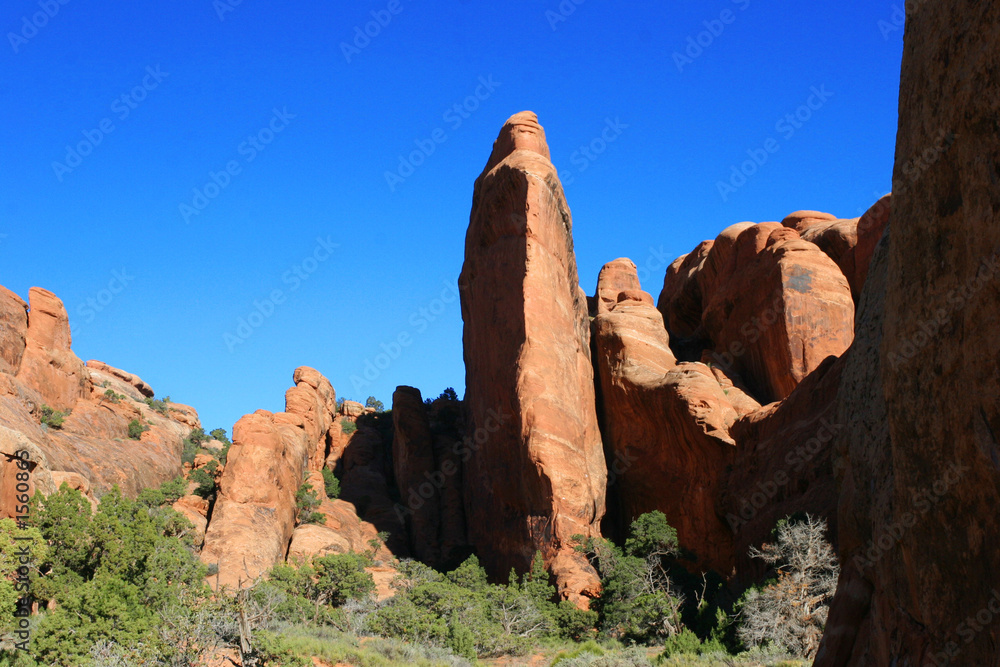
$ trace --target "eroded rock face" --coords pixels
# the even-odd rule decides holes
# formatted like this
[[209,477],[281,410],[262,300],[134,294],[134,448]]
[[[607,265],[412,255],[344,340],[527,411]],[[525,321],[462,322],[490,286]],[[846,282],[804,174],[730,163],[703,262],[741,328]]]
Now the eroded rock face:
[[472,434],[481,429],[485,437],[466,463],[464,485],[470,538],[493,576],[504,576],[511,567],[526,571],[536,550],[541,551],[563,597],[585,605],[585,596],[595,594],[600,581],[586,559],[572,551],[571,535],[598,535],[605,502],[606,470],[595,410],[586,298],[580,289],[571,237],[572,221],[557,174],[550,160],[543,130],[532,112],[523,112],[510,118],[501,131],[485,169],[476,182],[461,281],[468,428]]
[[0,285],[0,373],[17,374],[26,345],[27,327],[27,304],[18,296],[6,288]]
[[609,506],[616,515],[613,522],[621,531],[642,513],[660,509],[678,532],[679,542],[698,555],[698,566],[728,574],[732,569],[732,535],[715,509],[720,477],[736,455],[735,443],[728,432],[739,416],[709,366],[696,362],[678,364],[669,346],[663,320],[650,295],[639,290],[635,266],[631,261],[620,259],[606,265],[600,274],[597,290],[599,304],[603,304],[592,323],[596,370],[599,382],[599,409],[609,465]]
[[407,503],[407,526],[412,552],[420,561],[436,565],[440,559],[439,543],[441,515],[438,488],[432,483],[437,467],[434,458],[434,444],[427,412],[419,390],[411,387],[399,386],[393,394],[392,410],[395,436],[393,440],[393,463],[396,482],[402,502]]
[[743,579],[759,579],[765,575],[766,565],[747,556],[749,549],[767,543],[778,521],[801,511],[828,521],[831,536],[836,542],[837,528],[837,494],[832,461],[833,443],[846,426],[837,413],[837,400],[843,363],[832,356],[811,373],[782,401],[768,404],[743,417],[731,427],[730,435],[738,443],[732,467],[723,477],[719,506],[733,535],[737,570]]
[[[313,369],[301,367],[292,376],[296,386],[286,391],[286,411],[274,414],[262,409],[245,416],[236,423],[226,465],[220,478],[217,497],[207,528],[201,557],[204,562],[218,565],[219,575],[211,581],[230,588],[247,585],[285,557],[296,523],[296,493],[310,470],[319,470],[326,458],[326,450],[317,456],[318,449],[325,448],[336,408],[336,397],[327,380]],[[320,478],[313,480],[314,492],[325,494]]]
[[[24,301],[0,287],[0,348],[4,355],[0,365],[0,423],[39,456],[31,481],[44,493],[52,492],[63,482],[86,493],[92,500],[117,484],[126,495],[134,497],[142,488],[155,487],[181,474],[182,440],[200,424],[195,410],[173,403],[164,416],[142,401],[152,390],[134,375],[96,361],[88,368],[71,351],[69,323],[62,303],[47,290],[31,289],[32,310],[26,314]],[[43,405],[70,412],[60,427],[40,424]],[[13,486],[7,487],[0,488],[0,517],[14,513]],[[128,439],[128,423],[136,419],[149,427],[139,441]],[[9,461],[2,461],[4,479],[14,472]]]
[[[717,277],[703,315],[706,330],[714,344],[713,359],[727,371],[738,375],[757,399],[764,403],[784,398],[828,356],[840,356],[852,341],[854,305],[847,280],[833,261],[815,245],[801,239],[796,231],[776,223],[763,223],[748,227],[739,233],[730,253],[729,268]],[[720,247],[718,240],[713,249]]]
[[[899,113],[882,339],[874,332],[864,333],[869,387],[881,385],[888,431],[846,446],[848,469],[841,515],[854,532],[843,558],[853,566],[842,574],[829,630],[816,665],[954,664],[995,665],[1000,634],[995,622],[1000,554],[993,539],[1000,531],[996,509],[1000,501],[1000,360],[995,353],[1000,325],[1000,225],[1000,174],[995,156],[1000,155],[1000,135],[997,131],[1000,11],[996,4],[959,0],[908,5],[901,78]],[[862,420],[874,422],[879,404],[857,405]],[[874,284],[877,261],[873,261],[864,296]],[[872,371],[876,344],[878,348],[877,377]],[[846,625],[850,610],[857,622]]]
[[59,410],[72,409],[78,400],[85,398],[88,392],[89,378],[82,361],[71,352],[71,337],[68,316],[62,303],[52,292],[34,286],[29,291],[30,307],[25,349],[17,374],[18,380],[36,390],[47,405]]

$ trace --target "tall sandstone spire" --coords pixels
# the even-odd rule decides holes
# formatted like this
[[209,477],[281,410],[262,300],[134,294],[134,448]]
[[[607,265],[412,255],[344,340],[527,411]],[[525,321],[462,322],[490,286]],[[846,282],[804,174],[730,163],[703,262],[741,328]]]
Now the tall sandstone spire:
[[935,665],[997,665],[1000,627],[996,620],[1000,605],[1000,555],[995,538],[1000,530],[1000,357],[996,354],[1000,311],[1000,137],[1000,4],[973,0],[907,2],[890,228],[876,249],[861,296],[856,337],[848,357],[839,396],[841,420],[847,425],[837,446],[840,485],[840,544],[842,572],[816,666]]
[[572,535],[596,536],[605,510],[606,468],[596,413],[586,297],[579,284],[572,238],[571,216],[540,125],[532,111],[513,115],[503,126],[484,171],[476,180],[461,282],[467,408],[471,438],[463,482],[470,538],[491,574],[502,576],[512,567],[526,569],[537,550],[541,552],[563,598],[582,605],[599,590],[599,579],[585,558],[573,551]]

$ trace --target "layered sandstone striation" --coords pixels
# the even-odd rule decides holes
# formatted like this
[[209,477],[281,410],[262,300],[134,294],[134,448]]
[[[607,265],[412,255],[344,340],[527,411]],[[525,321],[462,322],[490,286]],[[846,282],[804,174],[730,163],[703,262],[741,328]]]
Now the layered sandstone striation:
[[605,507],[606,468],[596,416],[586,297],[579,285],[573,245],[571,216],[540,125],[532,112],[522,112],[510,118],[501,130],[485,169],[475,183],[462,275],[460,280],[466,369],[466,408],[469,432],[481,435],[465,466],[464,485],[469,537],[489,571],[501,577],[512,567],[526,571],[535,552],[540,551],[554,576],[561,596],[581,604],[598,591],[598,577],[587,561],[572,549],[572,535],[597,535]]

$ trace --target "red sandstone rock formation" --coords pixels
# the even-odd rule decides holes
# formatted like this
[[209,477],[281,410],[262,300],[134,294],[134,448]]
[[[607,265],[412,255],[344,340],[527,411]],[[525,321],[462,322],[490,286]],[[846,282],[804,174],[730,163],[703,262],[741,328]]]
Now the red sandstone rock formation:
[[34,287],[29,290],[30,309],[24,354],[17,372],[17,379],[22,383],[35,389],[49,406],[59,410],[71,409],[89,393],[89,378],[82,361],[73,354],[70,348],[71,340],[68,316],[62,302],[48,290]]
[[[251,582],[285,557],[296,523],[295,495],[309,470],[318,470],[324,464],[336,406],[335,394],[327,379],[313,369],[300,366],[293,375],[295,386],[286,392],[286,411],[278,413],[259,410],[240,419],[235,426],[226,466],[219,481],[218,495],[208,523],[202,557],[205,562],[218,564],[219,570],[217,581],[220,586],[234,587]],[[314,480],[314,491],[324,492],[320,479],[318,491]]]
[[630,260],[620,259],[605,265],[600,274],[597,290],[599,311],[592,322],[596,369],[599,380],[599,408],[609,464],[609,506],[615,510],[615,524],[622,530],[642,513],[660,509],[677,530],[680,543],[698,556],[698,566],[729,574],[732,569],[732,534],[715,509],[721,475],[736,455],[735,443],[728,433],[738,417],[724,389],[707,365],[698,362],[678,364],[670,349],[664,323],[649,294],[640,290],[635,266]]
[[392,400],[392,413],[394,425],[394,435],[392,449],[395,480],[400,493],[401,502],[407,505],[407,525],[411,551],[417,559],[430,564],[437,564],[440,559],[440,505],[438,488],[432,481],[437,468],[434,458],[433,440],[426,408],[419,390],[411,387],[399,386],[394,393]]
[[844,488],[840,510],[844,568],[817,665],[996,665],[999,636],[995,625],[1000,551],[996,547],[1000,498],[1000,362],[995,351],[1000,322],[1000,242],[999,135],[997,131],[1000,10],[994,3],[947,0],[908,5],[903,55],[891,225],[886,258],[876,253],[861,298],[864,313],[841,392],[843,412],[850,412],[857,425],[840,444]]
[[470,541],[476,546],[485,566],[496,576],[505,576],[511,567],[526,570],[535,551],[541,551],[563,597],[585,605],[585,596],[596,594],[599,582],[589,563],[572,549],[571,535],[597,535],[604,511],[606,470],[596,418],[586,299],[579,285],[571,234],[572,221],[555,168],[551,163],[543,129],[532,112],[523,112],[510,118],[500,132],[486,166],[475,185],[461,284],[469,432],[483,434],[482,442],[469,454],[464,482]]
[[[166,416],[152,410],[143,400],[153,392],[140,378],[97,361],[87,366],[72,353],[69,320],[61,302],[48,291],[34,288],[30,291],[31,307],[7,289],[0,288],[0,423],[4,453],[12,454],[19,447],[28,449],[36,463],[31,480],[42,493],[52,493],[62,481],[94,497],[116,484],[128,495],[134,496],[143,488],[156,486],[181,474],[182,439],[200,424],[194,409],[172,403]],[[0,486],[0,517],[14,513],[12,467],[4,460]],[[43,404],[55,409],[71,411],[60,428],[46,427],[39,422]],[[139,442],[128,439],[127,426],[135,418],[149,427]],[[114,400],[105,395],[108,391],[115,393]]]
[[850,284],[853,300],[858,303],[873,251],[887,224],[890,210],[890,195],[885,195],[860,218],[848,219],[838,219],[829,214],[810,211],[799,211],[789,215],[781,222],[785,226],[795,229],[803,239],[814,243],[835,261]]
[[795,231],[775,223],[763,223],[747,228],[739,234],[732,249],[728,276],[709,293],[703,316],[705,326],[714,344],[713,358],[726,370],[733,369],[762,403],[784,398],[828,356],[840,356],[852,340],[854,306],[847,281],[834,262],[815,245],[801,239]]
[[731,427],[730,434],[737,444],[735,459],[729,472],[723,476],[719,506],[733,535],[737,570],[744,579],[762,577],[766,568],[759,560],[750,559],[748,553],[751,546],[758,547],[770,539],[772,531],[779,520],[800,512],[827,520],[834,541],[837,534],[837,494],[832,465],[833,441],[846,426],[837,416],[837,398],[843,363],[831,356],[800,383],[785,400],[767,405],[743,417]]

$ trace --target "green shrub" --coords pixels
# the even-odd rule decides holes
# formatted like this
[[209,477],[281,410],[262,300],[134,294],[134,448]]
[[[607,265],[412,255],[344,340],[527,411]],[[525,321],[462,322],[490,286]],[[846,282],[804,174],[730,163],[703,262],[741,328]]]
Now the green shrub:
[[116,404],[120,403],[120,401],[128,397],[122,394],[118,394],[112,389],[107,389],[104,393],[104,397],[108,399],[110,403]]
[[588,654],[599,657],[605,655],[605,650],[599,644],[592,640],[590,640],[569,651],[560,651],[552,662],[551,667],[562,664],[586,654]]
[[374,408],[378,412],[384,412],[384,406],[383,402],[377,399],[373,396],[369,396],[366,400],[365,407],[370,408]]
[[217,466],[216,462],[212,461],[206,467],[193,470],[189,476],[190,481],[198,484],[197,488],[193,491],[194,494],[206,499],[212,498],[215,494],[216,483],[214,475],[212,474]]
[[203,428],[199,427],[191,430],[188,439],[197,446],[200,447],[211,438],[205,433]]
[[370,598],[375,592],[376,588],[373,578],[364,568],[370,564],[369,560],[357,553],[348,553],[330,555],[314,559],[312,563],[317,575],[316,588],[320,596],[334,606],[341,606],[349,600],[364,600]]
[[47,405],[42,405],[40,411],[40,423],[48,427],[56,429],[60,429],[64,423],[64,419],[70,414],[70,410],[62,411],[56,410]]
[[347,435],[353,433],[357,430],[357,426],[355,422],[345,420],[341,422],[341,428],[343,433]]
[[144,401],[150,408],[164,416],[168,416],[169,412],[169,407],[170,397],[168,396],[161,400],[152,398],[145,398]]
[[324,480],[326,496],[331,499],[339,498],[340,493],[340,483],[333,471],[327,468],[322,468],[321,473]]
[[668,575],[665,559],[678,553],[676,531],[667,524],[665,516],[661,512],[655,511],[641,516],[633,522],[629,537],[622,549],[601,538],[584,539],[578,550],[586,554],[598,570],[602,579],[602,594],[592,605],[599,614],[601,630],[606,636],[635,643],[656,643],[680,631],[682,626],[680,615],[681,600],[674,584]]
[[[540,556],[534,561],[532,570],[519,579],[512,573],[508,585],[491,584],[475,556],[444,576],[420,564],[406,561],[400,563],[396,595],[367,618],[366,628],[375,634],[444,647],[466,656],[471,655],[466,644],[471,636],[475,655],[482,657],[523,654],[530,651],[535,642],[547,637],[557,638],[561,632],[556,621],[560,608],[553,600],[556,591],[550,584]],[[457,624],[468,630],[455,630]]]
[[141,648],[142,660],[162,660],[169,664],[189,664],[177,662],[196,636],[192,622],[197,605],[210,594],[203,582],[205,570],[187,541],[178,538],[179,533],[194,529],[180,514],[168,508],[152,508],[124,497],[116,487],[103,495],[95,513],[81,493],[64,485],[56,493],[44,498],[37,494],[32,503],[32,519],[49,546],[49,555],[42,569],[46,573],[32,589],[43,610],[49,600],[57,603],[54,609],[40,614],[33,638],[33,651],[41,664],[58,667],[73,667],[88,663],[92,650],[112,644],[127,652]]
[[664,649],[662,655],[667,658],[682,655],[699,655],[702,651],[702,643],[695,633],[690,630],[686,629],[681,632],[670,637],[664,642]]
[[322,513],[315,511],[321,503],[317,494],[311,484],[304,482],[296,492],[296,496],[297,520],[299,524],[325,524],[325,517]]
[[184,463],[192,464],[200,449],[203,443],[209,439],[202,428],[196,428],[191,431],[188,436],[183,442],[181,461]]
[[226,430],[221,428],[215,428],[210,433],[211,438],[223,443],[223,446],[219,452],[217,457],[221,464],[225,465],[227,461],[229,451],[232,445],[232,443],[228,437]]
[[133,419],[128,425],[128,438],[135,440],[139,440],[142,434],[148,430],[148,426],[144,425],[138,420]]

